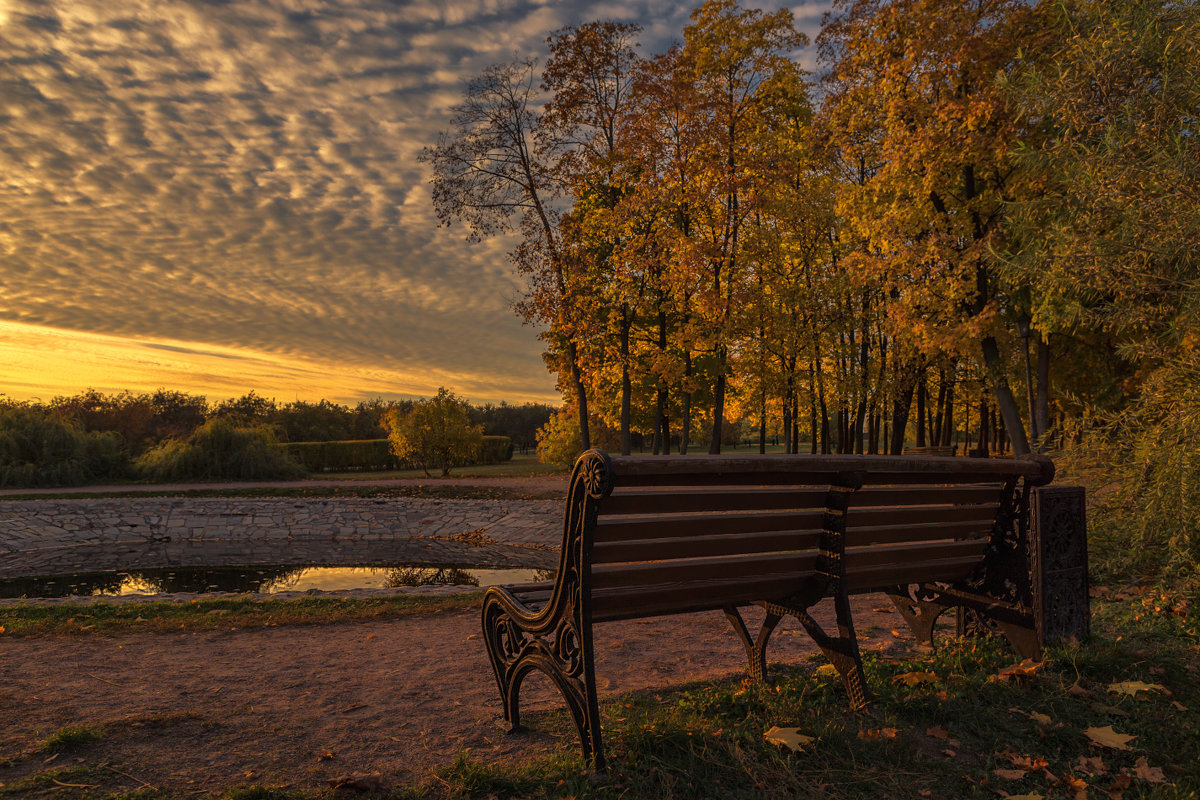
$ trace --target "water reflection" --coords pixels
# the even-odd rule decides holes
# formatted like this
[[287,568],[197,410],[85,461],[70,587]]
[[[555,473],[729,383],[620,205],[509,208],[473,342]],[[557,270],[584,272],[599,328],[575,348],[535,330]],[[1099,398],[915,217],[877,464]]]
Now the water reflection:
[[0,598],[49,598],[70,596],[224,592],[241,593],[269,593],[315,589],[323,591],[448,585],[485,586],[554,579],[554,572],[546,570],[476,568],[456,566],[435,567],[391,564],[365,567],[328,567],[294,566],[148,569],[131,571],[90,573],[0,580]]

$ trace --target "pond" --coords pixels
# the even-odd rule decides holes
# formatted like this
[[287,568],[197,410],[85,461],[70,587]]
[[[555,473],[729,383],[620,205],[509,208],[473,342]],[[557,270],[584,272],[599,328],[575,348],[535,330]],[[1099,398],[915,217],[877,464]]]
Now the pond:
[[295,565],[201,568],[172,568],[80,573],[65,575],[29,577],[0,580],[0,598],[51,598],[73,596],[110,596],[221,592],[272,594],[285,591],[373,589],[457,585],[481,587],[553,579],[553,571],[530,569],[502,569],[455,566],[388,565],[326,566]]

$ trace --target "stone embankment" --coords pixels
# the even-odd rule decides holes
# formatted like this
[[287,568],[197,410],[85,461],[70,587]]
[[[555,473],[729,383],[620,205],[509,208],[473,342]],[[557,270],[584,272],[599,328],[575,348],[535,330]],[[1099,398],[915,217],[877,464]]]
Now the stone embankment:
[[386,562],[420,565],[457,565],[551,569],[557,566],[556,548],[561,538],[562,502],[546,500],[499,500],[222,498],[210,499],[152,498],[28,500],[0,503],[0,579],[97,571],[178,567],[279,565],[350,565]]

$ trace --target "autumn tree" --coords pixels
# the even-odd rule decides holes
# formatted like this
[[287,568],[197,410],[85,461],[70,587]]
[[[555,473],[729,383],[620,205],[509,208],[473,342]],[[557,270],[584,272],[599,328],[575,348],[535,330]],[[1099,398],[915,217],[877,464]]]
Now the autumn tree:
[[428,477],[430,467],[440,468],[442,476],[449,475],[452,467],[470,464],[478,455],[483,442],[482,425],[471,425],[467,404],[442,386],[435,397],[419,401],[406,413],[396,409],[389,412],[384,419],[393,452],[398,458],[416,463]]
[[966,344],[976,342],[1015,452],[1029,452],[1020,411],[1009,384],[1000,343],[1015,312],[1013,296],[999,280],[993,252],[1001,247],[1006,209],[1013,198],[1015,168],[1011,150],[1025,133],[1022,114],[997,84],[996,75],[1011,69],[1030,28],[1030,8],[1017,0],[957,0],[949,4],[932,0],[845,0],[836,6],[839,15],[821,33],[821,48],[840,89],[828,106],[837,126],[854,138],[868,129],[877,140],[879,167],[846,204],[854,222],[873,248],[858,264],[883,276],[891,299],[887,311],[893,330],[911,332],[924,352],[966,351]]
[[561,154],[561,144],[549,138],[542,124],[540,82],[533,58],[489,67],[468,84],[463,101],[453,107],[450,130],[440,136],[437,145],[422,152],[422,159],[433,167],[433,203],[441,223],[448,225],[457,220],[467,225],[471,241],[517,231],[522,238],[510,257],[529,282],[527,298],[517,306],[526,319],[548,325],[542,336],[550,348],[551,361],[563,361],[578,414],[585,448],[589,446],[588,403],[580,362],[579,339],[574,328],[580,317],[573,279],[562,256],[560,237],[560,206],[565,188],[556,160]]
[[745,227],[754,210],[755,183],[768,178],[758,168],[754,135],[765,106],[764,94],[776,75],[796,70],[789,54],[807,41],[793,27],[792,15],[786,9],[771,13],[742,8],[733,0],[710,0],[692,12],[690,25],[685,26],[681,65],[693,83],[695,95],[694,111],[702,116],[711,134],[700,142],[700,167],[688,188],[688,209],[692,218],[690,242],[696,262],[705,267],[697,279],[697,307],[704,321],[705,334],[714,357],[713,429],[709,453],[720,453],[730,350],[733,344],[748,272]]

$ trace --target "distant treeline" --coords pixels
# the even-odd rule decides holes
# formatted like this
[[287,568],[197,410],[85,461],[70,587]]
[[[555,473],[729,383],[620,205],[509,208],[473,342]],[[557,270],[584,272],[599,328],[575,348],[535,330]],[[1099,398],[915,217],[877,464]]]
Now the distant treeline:
[[[133,477],[155,480],[292,477],[303,472],[302,459],[291,458],[276,443],[385,441],[384,417],[395,408],[402,416],[412,409],[416,401],[365,400],[352,407],[327,401],[280,403],[251,392],[239,398],[210,403],[205,396],[167,390],[137,394],[127,391],[108,395],[91,389],[70,397],[56,397],[48,402],[0,400],[0,486],[62,486]],[[547,404],[466,404],[472,425],[481,425],[486,437],[507,437],[513,448],[525,453],[537,446],[536,433],[557,409]]]
[[[90,388],[76,395],[54,398],[48,402],[0,400],[0,408],[21,407],[78,424],[86,432],[115,433],[124,447],[135,457],[170,438],[185,438],[210,419],[222,418],[240,425],[263,425],[272,429],[279,442],[308,442],[379,439],[388,437],[382,419],[392,407],[406,413],[415,403],[411,400],[386,401],[379,398],[360,402],[353,407],[328,401],[280,403],[251,392],[241,397],[211,403],[205,396],[162,389],[154,392],[137,394],[127,391],[108,395]],[[549,404],[527,403],[514,406],[503,402],[499,404],[468,405],[472,424],[482,424],[486,436],[508,436],[517,450],[527,452],[536,446],[536,433],[557,409]]]

